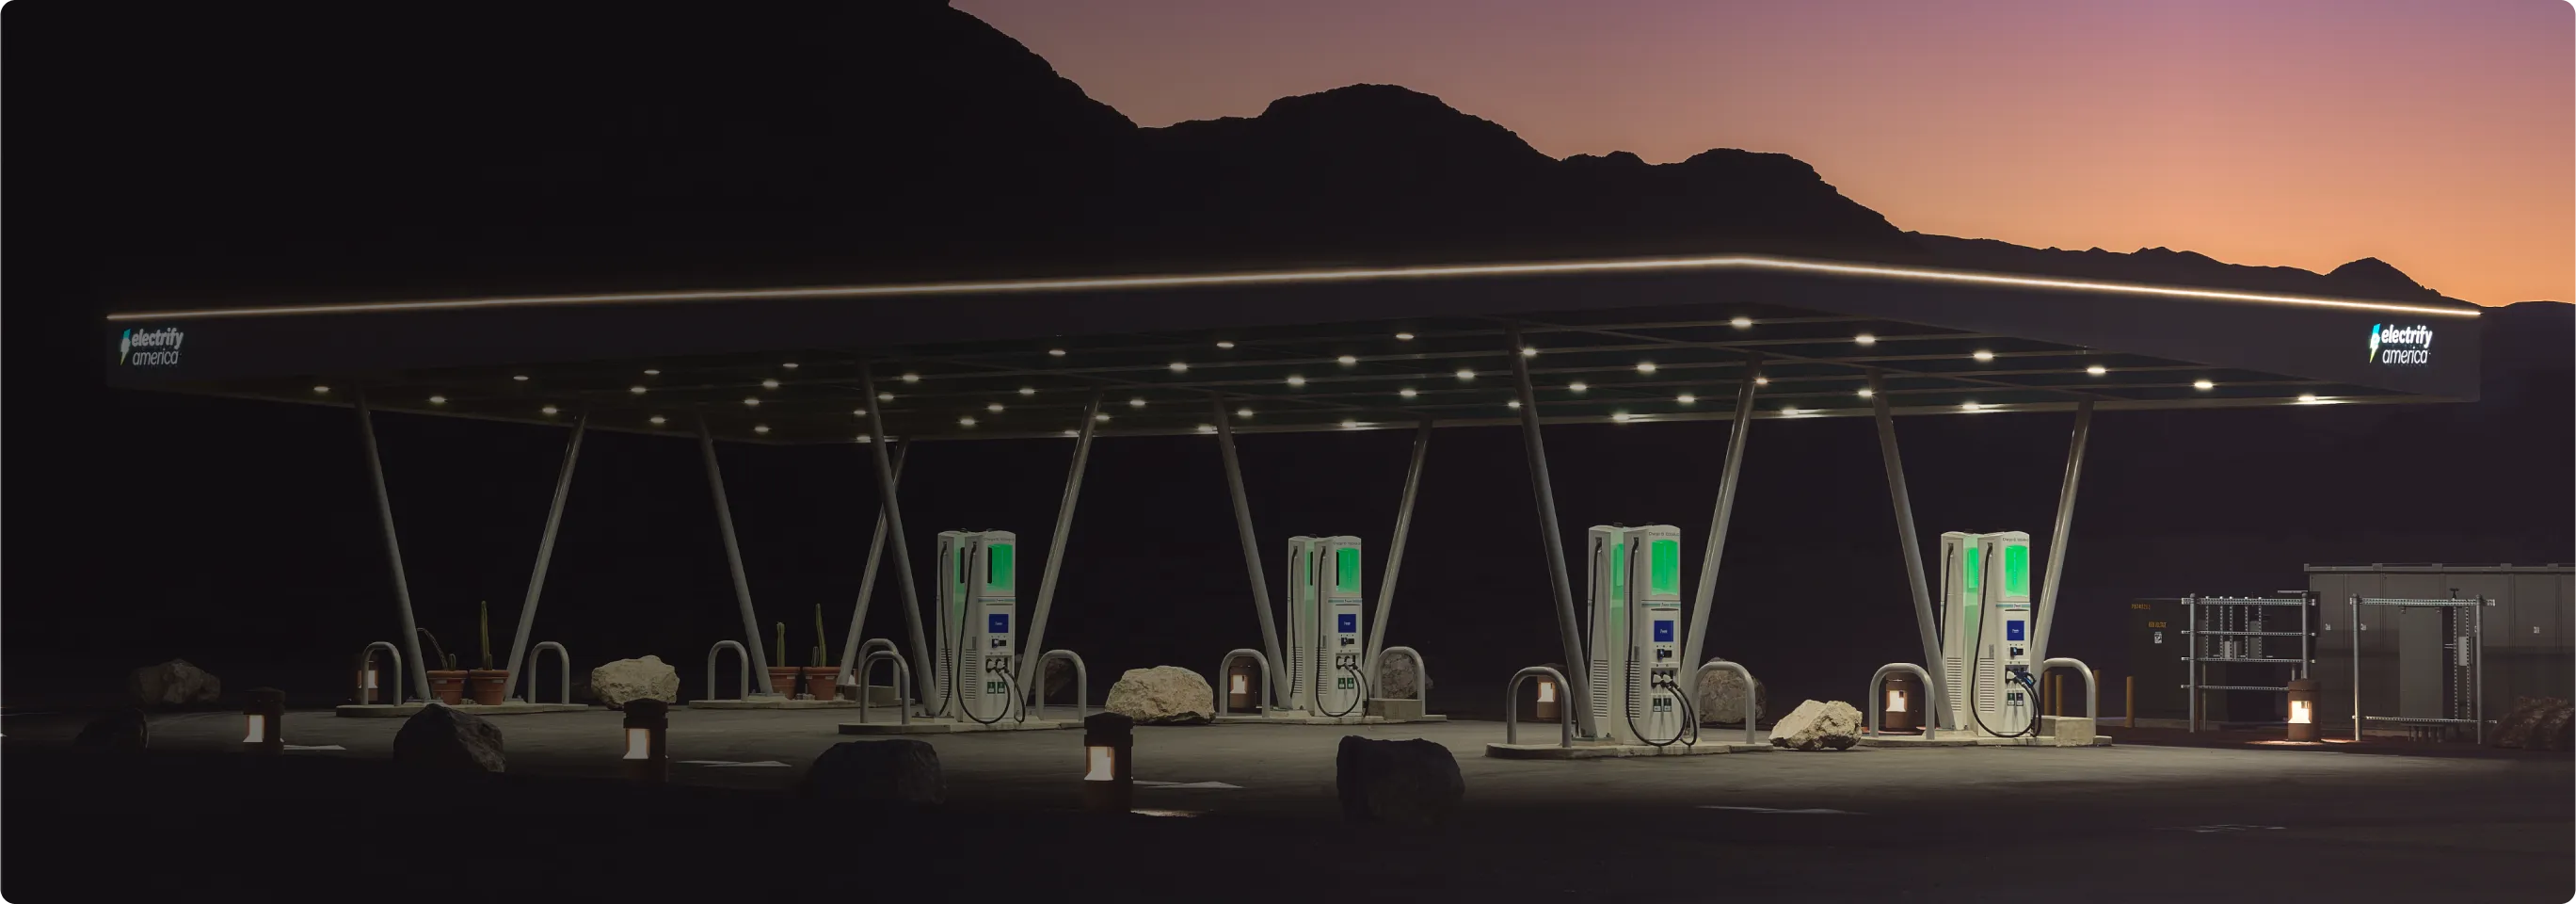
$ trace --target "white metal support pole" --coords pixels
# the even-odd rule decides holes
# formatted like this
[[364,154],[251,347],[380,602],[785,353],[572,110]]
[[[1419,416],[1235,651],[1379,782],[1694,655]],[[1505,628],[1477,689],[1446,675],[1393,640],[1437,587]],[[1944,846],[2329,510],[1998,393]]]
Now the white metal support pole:
[[[371,410],[366,402],[363,387],[357,387],[353,394],[382,530],[389,558],[406,656],[416,691],[425,695],[429,693],[426,665],[421,653],[418,632],[390,504],[389,494],[371,421]],[[396,693],[392,702],[403,702]]]
[[[1258,615],[1265,653],[1270,662],[1283,662],[1266,582],[1262,567],[1237,453],[1233,441],[1230,418],[1221,395],[1211,394],[1210,399],[1215,420],[1215,426],[1243,553]],[[1265,693],[1272,698],[1275,706],[1286,707],[1289,701],[1287,688],[1267,686],[1276,683],[1265,681]]]
[[2044,581],[2037,609],[2030,651],[2030,662],[2045,662],[2071,529],[2071,520],[2086,449],[2094,403],[2090,398],[2077,402],[2075,423],[2062,484],[2056,521],[2052,532]]
[[[588,413],[585,409],[574,421],[535,561],[506,666],[505,681],[513,691],[518,691],[517,699],[533,699],[533,680],[523,682],[521,669],[561,520],[586,427]],[[567,657],[560,664],[568,672],[571,666]]]
[[[1930,595],[1891,415],[1881,373],[1875,368],[1868,370],[1868,379],[1884,464],[1901,545],[1904,565],[1917,618],[1921,645],[1927,666],[1940,663],[1940,643],[1933,625]],[[1944,681],[1933,681],[1927,690],[1936,726],[1943,728],[1957,728],[1956,724],[1938,725],[1940,719],[1949,718]]]
[[1052,535],[1033,614],[1030,618],[1019,672],[1028,689],[1027,707],[1042,709],[1045,683],[1040,664],[1044,651],[1043,642],[1066,546],[1083,482],[1103,396],[1095,391],[1084,407],[1066,483]]
[[700,414],[695,418],[703,456],[728,563],[757,685],[761,690],[745,689],[744,697],[776,696],[776,692],[757,682],[766,680],[768,665],[747,580],[747,576],[730,512],[714,444],[704,416]]
[[[841,664],[836,685],[849,685],[854,683],[855,668],[867,616],[870,610],[881,561],[887,538],[887,520],[881,504],[865,565],[853,615],[849,624],[840,660]],[[912,443],[907,442],[895,450],[893,463],[894,475],[899,488],[900,474]]]
[[1545,557],[1556,608],[1562,648],[1568,668],[1563,677],[1566,695],[1561,701],[1577,715],[1578,729],[1585,738],[1599,737],[1598,715],[1590,710],[1583,646],[1573,603],[1570,578],[1542,440],[1538,410],[1521,334],[1516,325],[1506,327],[1507,355],[1511,363],[1520,409],[1526,457],[1537,505]]
[[886,517],[898,582],[904,604],[903,611],[915,662],[921,664],[912,676],[917,686],[918,700],[936,708],[937,695],[930,648],[924,633],[916,582],[906,540],[893,469],[887,447],[883,401],[873,382],[873,364],[863,363],[860,372],[862,388],[869,412],[870,448],[883,512]]
[[1701,663],[1713,600],[1713,596],[1728,532],[1755,401],[1760,360],[1757,355],[1747,361],[1740,380],[1734,414],[1722,466],[1721,481],[1694,600],[1682,663]]
[[1406,544],[1420,479],[1434,425],[1432,419],[1426,418],[1420,422],[1415,439],[1394,530],[1380,587],[1379,598],[1368,639],[1365,658],[1371,688],[1384,688],[1378,668]]

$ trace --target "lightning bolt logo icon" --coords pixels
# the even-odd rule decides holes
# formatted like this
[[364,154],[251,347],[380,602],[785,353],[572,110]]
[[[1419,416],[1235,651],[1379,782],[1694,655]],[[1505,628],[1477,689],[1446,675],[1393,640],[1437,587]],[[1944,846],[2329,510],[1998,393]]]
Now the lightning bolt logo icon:
[[2382,340],[2382,332],[2384,325],[2375,323],[2370,337],[2369,352],[2369,360],[2377,359]]

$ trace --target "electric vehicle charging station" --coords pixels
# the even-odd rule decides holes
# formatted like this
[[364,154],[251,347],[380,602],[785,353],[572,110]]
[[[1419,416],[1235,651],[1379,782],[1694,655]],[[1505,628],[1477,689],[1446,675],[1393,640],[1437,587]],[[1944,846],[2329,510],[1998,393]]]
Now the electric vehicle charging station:
[[1977,736],[2012,737],[2024,734],[2032,723],[2033,701],[2027,682],[2030,674],[2029,648],[2032,632],[2029,535],[2025,532],[1970,533],[1953,531],[1941,535],[1943,594],[1941,679],[1945,686],[1945,729],[1974,729]]
[[1976,566],[1983,572],[1979,582],[1984,592],[1986,615],[1970,628],[1977,638],[1969,652],[1975,678],[1972,719],[1982,736],[2013,737],[2028,733],[2033,723],[2035,697],[2029,650],[2032,634],[2029,534],[2017,531],[1979,535]]
[[1288,706],[1255,714],[1220,713],[1222,722],[1279,721],[1333,724],[1446,720],[1444,716],[1425,714],[1368,715],[1372,693],[1364,623],[1363,540],[1352,535],[1318,537],[1301,535],[1289,538],[1285,563],[1284,601],[1287,609],[1282,668],[1276,669],[1276,680],[1286,682]]
[[1587,664],[1590,702],[1603,735],[1620,743],[1660,747],[1682,741],[1697,728],[1680,685],[1679,529],[1666,524],[1640,527],[1596,526],[1588,530],[1587,559],[1591,649]]
[[932,582],[939,648],[933,653],[933,687],[939,698],[917,703],[930,719],[892,723],[842,723],[843,734],[915,733],[1072,728],[1080,721],[1032,719],[1023,698],[1024,682],[1018,673],[1017,634],[1019,619],[1016,590],[1017,536],[1009,530],[941,531],[936,548],[937,581]]

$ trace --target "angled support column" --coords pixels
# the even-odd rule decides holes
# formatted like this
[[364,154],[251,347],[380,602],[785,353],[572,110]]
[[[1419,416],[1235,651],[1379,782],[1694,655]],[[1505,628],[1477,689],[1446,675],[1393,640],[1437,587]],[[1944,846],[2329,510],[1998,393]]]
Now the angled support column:
[[[534,688],[532,683],[523,684],[522,666],[543,587],[586,427],[588,413],[585,409],[574,421],[535,561],[506,666],[505,681],[509,686],[504,695],[517,699],[528,699],[533,693],[519,693],[521,687]],[[571,666],[566,658],[561,664],[568,672]]]
[[[353,389],[354,400],[383,534],[389,558],[406,658],[416,691],[425,695],[429,693],[425,661],[422,656],[417,628],[377,443],[372,427],[371,414],[362,386]],[[397,693],[393,702],[403,702]]]
[[1576,715],[1576,729],[1584,738],[1599,737],[1598,716],[1588,706],[1586,658],[1575,612],[1568,568],[1542,441],[1537,403],[1524,350],[1525,346],[1518,325],[1506,326],[1507,352],[1520,405],[1526,455],[1541,528],[1544,551],[1567,669],[1563,677],[1566,703]]
[[887,447],[882,400],[873,382],[873,363],[863,363],[860,372],[863,393],[869,407],[870,450],[882,507],[895,560],[895,569],[904,604],[903,609],[915,665],[911,676],[917,685],[917,701],[936,708],[937,695],[931,650],[925,637],[916,582],[906,540],[893,469]]
[[[881,504],[864,569],[853,617],[850,621],[840,659],[841,664],[835,685],[849,685],[854,683],[854,669],[867,616],[871,607],[873,594],[888,533],[886,516]],[[903,462],[913,444],[905,443],[895,451],[893,466],[898,485]]]
[[1714,592],[1729,528],[1755,400],[1760,361],[1757,355],[1747,361],[1742,375],[1721,474],[1721,481],[1694,599],[1682,663],[1701,663]]
[[1040,663],[1044,650],[1043,643],[1064,553],[1085,473],[1103,393],[1093,392],[1084,408],[1066,484],[1053,532],[1033,614],[1029,621],[1019,674],[1028,688],[1027,707],[1042,707],[1045,684]]
[[2066,551],[2071,529],[2072,514],[2085,453],[2094,403],[2090,398],[2078,402],[2067,465],[2063,476],[2057,516],[2051,537],[2049,552],[2030,650],[2032,662],[2045,662]]
[[[742,622],[756,685],[767,680],[768,665],[742,559],[711,433],[702,414],[695,418],[710,487]],[[745,697],[778,696],[765,685],[759,685],[760,689],[745,688]]]
[[[1917,618],[1925,668],[1936,669],[1941,661],[1938,634],[1934,627],[1929,589],[1888,402],[1881,373],[1875,368],[1868,370],[1869,388],[1908,581]],[[1958,726],[1940,723],[1949,713],[1942,681],[1932,681],[1927,689],[1935,727],[1952,729]]]
[[1434,425],[1432,419],[1424,418],[1418,428],[1380,589],[1378,604],[1368,637],[1365,658],[1370,688],[1383,688],[1381,677],[1377,671],[1407,540],[1420,479]]
[[[1211,393],[1210,402],[1239,536],[1258,616],[1265,654],[1271,663],[1284,663],[1258,548],[1230,423],[1230,417],[1221,395]],[[1286,688],[1272,686],[1278,682],[1265,681],[1265,694],[1271,697],[1275,706],[1286,707],[1289,701]]]

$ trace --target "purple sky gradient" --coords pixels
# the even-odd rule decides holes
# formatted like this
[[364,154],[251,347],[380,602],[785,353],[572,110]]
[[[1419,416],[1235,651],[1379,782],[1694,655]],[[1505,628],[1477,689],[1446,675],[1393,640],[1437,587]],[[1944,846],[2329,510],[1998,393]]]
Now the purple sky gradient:
[[1467,0],[953,0],[1049,59],[1065,75],[1143,125],[1257,113],[1272,99],[1364,82],[1401,84],[1503,125],[1551,156],[1628,150],[1656,163],[1718,146],[1790,153],[1816,166],[1828,181],[1905,229],[2067,248],[2169,246],[2236,262],[2324,269],[2376,255],[2446,294],[2485,304],[2576,297],[2576,8],[2564,0],[2377,2],[2370,0],[2013,0],[1743,2]]

